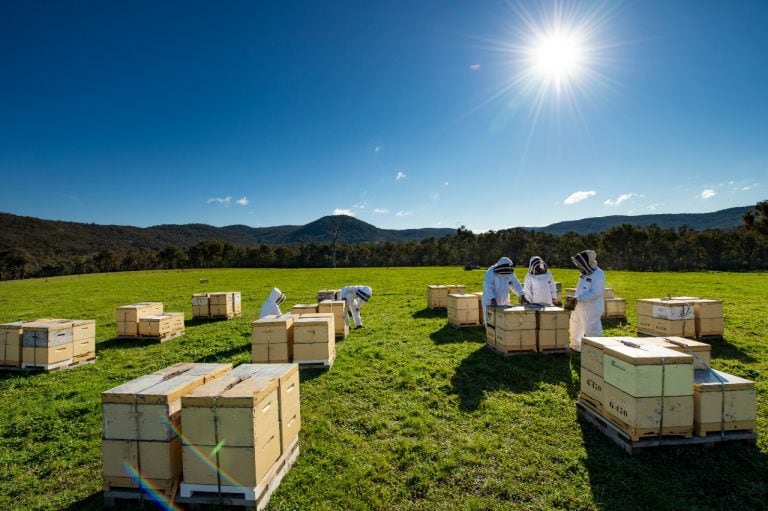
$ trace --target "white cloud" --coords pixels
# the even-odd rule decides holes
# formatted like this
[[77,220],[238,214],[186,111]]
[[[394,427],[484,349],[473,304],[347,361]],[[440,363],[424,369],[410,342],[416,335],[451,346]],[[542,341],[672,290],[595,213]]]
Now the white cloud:
[[365,203],[356,203],[358,204],[354,204],[352,207],[356,209],[365,209],[366,206]]
[[708,199],[714,197],[716,194],[715,190],[711,189],[706,189],[701,192],[701,195],[702,199]]
[[218,203],[227,206],[229,206],[232,197],[228,196],[227,197],[221,198],[211,198],[207,199],[206,203]]
[[372,211],[374,211],[374,213],[383,214],[388,214],[389,212],[390,211],[386,208],[376,208]]
[[413,215],[412,211],[398,211],[396,214],[396,216],[400,217],[411,216]]
[[435,221],[435,226],[437,227],[441,227],[443,224],[443,222],[441,221],[437,221],[436,223]]
[[332,213],[334,216],[339,215],[355,216],[355,213],[351,210],[349,209],[335,208]]
[[578,191],[573,193],[565,199],[564,203],[567,205],[572,205],[592,197],[596,195],[596,191]]
[[430,197],[431,201],[435,202],[439,201],[440,197],[440,192],[432,192],[430,195]]
[[657,209],[660,205],[659,203],[653,203],[655,204],[648,205],[646,208],[647,210],[652,211],[656,211]]
[[245,197],[242,197],[236,201],[237,204],[241,206],[245,206],[249,204],[249,200]]
[[639,197],[639,195],[634,193],[625,193],[620,195],[616,200],[608,199],[604,202],[605,205],[610,206],[618,205],[630,199],[635,197]]
[[372,149],[374,153],[374,154],[378,154],[382,149],[383,148],[379,145],[375,145]]
[[469,69],[473,71],[476,71],[480,69],[481,65],[476,63],[474,64],[469,65]]
[[398,181],[405,178],[406,176],[406,174],[401,171],[398,171],[396,175],[396,181]]
[[446,180],[443,184],[444,187],[447,187],[449,184]]

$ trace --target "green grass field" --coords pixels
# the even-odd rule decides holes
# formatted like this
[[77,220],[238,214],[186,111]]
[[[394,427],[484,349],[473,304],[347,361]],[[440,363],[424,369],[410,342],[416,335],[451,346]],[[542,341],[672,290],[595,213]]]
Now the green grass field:
[[[271,288],[276,285],[288,295],[283,312],[294,303],[314,303],[316,290],[352,284],[371,284],[375,295],[362,311],[365,326],[337,345],[337,358],[331,371],[301,371],[301,455],[270,501],[271,510],[464,509],[764,509],[768,504],[768,284],[766,274],[607,272],[608,285],[628,301],[628,323],[606,322],[605,335],[633,335],[635,322],[634,299],[672,295],[691,295],[724,300],[726,320],[725,339],[712,342],[713,367],[758,382],[758,445],[734,442],[707,448],[692,446],[649,450],[630,456],[577,416],[575,404],[579,386],[578,363],[566,355],[528,355],[501,359],[485,348],[482,328],[455,330],[447,326],[445,313],[426,309],[426,284],[464,283],[469,291],[481,291],[483,272],[448,268],[379,268],[371,269],[220,270],[139,272],[0,282],[0,323],[48,316],[97,320],[97,364],[49,374],[5,374],[0,377],[0,509],[102,509],[100,392],[179,361],[245,363],[250,361],[250,325]],[[165,302],[165,310],[186,312],[187,334],[162,344],[115,340],[115,306],[149,300]],[[191,322],[190,296],[193,292],[241,290],[244,316],[225,322]],[[571,288],[577,282],[576,270],[553,270],[556,280]]]

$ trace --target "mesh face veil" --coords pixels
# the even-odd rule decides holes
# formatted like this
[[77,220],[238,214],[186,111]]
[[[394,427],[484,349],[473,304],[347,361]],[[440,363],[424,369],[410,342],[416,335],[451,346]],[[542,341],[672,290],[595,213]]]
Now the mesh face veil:
[[594,272],[596,265],[596,255],[594,251],[590,250],[584,250],[572,257],[572,261],[582,274],[589,275]]

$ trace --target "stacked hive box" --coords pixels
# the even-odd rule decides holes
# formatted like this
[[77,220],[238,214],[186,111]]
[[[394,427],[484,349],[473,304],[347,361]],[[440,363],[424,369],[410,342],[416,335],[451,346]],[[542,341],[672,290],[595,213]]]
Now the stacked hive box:
[[515,352],[536,351],[537,347],[537,326],[536,309],[521,306],[498,308],[488,307],[486,311],[493,311],[487,319],[492,321],[492,325],[495,329],[495,340],[493,346],[499,351],[506,354]]
[[313,304],[295,304],[291,310],[291,314],[295,316],[301,316],[301,315],[318,313],[318,306],[320,306],[317,303]]
[[145,316],[139,319],[139,336],[155,338],[162,340],[169,339],[181,335],[185,332],[184,313],[166,313],[161,314]]
[[254,366],[249,363],[238,367],[220,378],[197,388],[182,397],[182,425],[184,429],[182,496],[190,496],[195,489],[205,489],[222,492],[241,491],[254,488],[263,478],[281,454],[278,395],[278,379],[253,376]]
[[481,302],[478,298],[478,294],[449,294],[447,298],[447,316],[449,324],[458,327],[480,325],[482,324],[482,311]]
[[210,309],[209,302],[208,293],[197,293],[192,295],[191,301],[192,303],[192,314],[193,318],[198,319],[206,319],[210,318]]
[[95,348],[96,326],[95,320],[73,320],[73,363],[77,364],[86,361],[95,359]]
[[755,382],[718,371],[711,370],[696,370],[694,376],[694,430],[697,435],[704,436],[711,432],[721,432],[736,430],[745,430],[756,431],[756,397]]
[[707,337],[722,337],[724,330],[724,318],[722,301],[718,300],[705,299],[696,297],[672,297],[670,300],[683,301],[692,305],[694,310],[694,316],[695,334],[696,338]]
[[300,394],[299,389],[300,381],[298,364],[259,364],[254,372],[254,376],[262,377],[277,378],[279,382],[278,391],[281,449],[282,454],[290,452],[294,443],[298,440],[298,435],[301,428],[300,403]]
[[633,341],[642,345],[645,343],[654,343],[669,349],[694,356],[693,366],[694,370],[709,369],[711,358],[711,345],[698,341],[676,336],[668,336],[666,337],[651,337],[636,339]]
[[332,289],[328,290],[319,290],[317,293],[317,301],[320,302],[326,300],[340,300],[340,290],[336,289]]
[[210,315],[211,318],[224,318],[229,319],[233,317],[241,315],[241,292],[231,291],[229,292],[216,292],[208,293],[208,299]]
[[[604,295],[604,311],[602,317],[605,318],[626,318],[626,299],[617,297],[613,288],[605,288]],[[566,288],[566,297],[575,297],[576,288]]]
[[180,436],[181,396],[227,372],[232,368],[231,364],[202,364],[180,363],[136,379],[102,393],[103,413],[103,478],[105,490],[124,488],[149,487],[170,492],[175,488],[182,470],[182,449]]
[[302,364],[320,364],[330,367],[335,359],[335,348],[334,319],[333,314],[314,313],[300,316],[293,322],[293,361]]
[[139,303],[118,307],[116,312],[117,320],[117,337],[138,337],[139,333],[139,320],[143,317],[154,315],[158,315],[163,313],[163,303],[159,302],[139,302]]
[[71,320],[41,320],[23,323],[22,358],[21,367],[49,369],[67,366],[74,363],[73,324]]
[[11,323],[0,324],[0,347],[2,357],[0,360],[0,365],[11,367],[20,367],[22,358],[23,326],[24,322],[13,322]]
[[638,299],[636,303],[637,309],[637,329],[638,333],[654,336],[670,336],[691,337],[695,336],[694,308],[691,304],[684,300],[660,299]]
[[431,309],[443,309],[447,308],[448,294],[464,294],[467,286],[459,285],[427,285],[427,293],[428,307]]
[[569,325],[570,313],[560,307],[546,306],[537,310],[537,349],[541,352],[556,350],[566,349],[569,342]]
[[293,358],[293,328],[294,316],[287,314],[280,316],[270,315],[252,322],[252,362],[259,363],[290,362]]
[[603,407],[606,417],[634,440],[638,440],[646,436],[675,435],[690,437],[693,432],[693,357],[654,344],[636,345],[620,344],[603,346]]
[[324,300],[318,303],[318,313],[330,313],[334,315],[334,329],[336,339],[345,339],[349,332],[349,327],[346,320],[346,301],[342,300]]

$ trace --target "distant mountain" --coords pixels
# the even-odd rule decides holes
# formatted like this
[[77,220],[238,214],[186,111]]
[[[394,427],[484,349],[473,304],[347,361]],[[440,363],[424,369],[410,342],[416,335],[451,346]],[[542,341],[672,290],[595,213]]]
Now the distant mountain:
[[755,206],[745,206],[725,209],[709,213],[659,214],[628,216],[617,215],[559,222],[544,227],[530,228],[532,230],[558,235],[571,231],[581,234],[590,234],[603,232],[613,227],[624,224],[629,224],[637,226],[645,226],[655,224],[662,228],[671,228],[676,229],[685,225],[694,230],[716,229],[725,230],[732,230],[742,225],[742,217],[748,210],[753,210]]
[[285,225],[281,226],[256,228],[240,225],[217,227],[203,224],[161,225],[144,228],[128,226],[103,225],[47,220],[4,213],[0,213],[0,250],[17,248],[41,255],[55,253],[86,254],[108,249],[147,249],[158,250],[171,246],[186,248],[206,240],[217,239],[239,246],[270,244],[328,243],[332,241],[334,232],[338,231],[337,241],[341,243],[374,242],[388,241],[393,242],[417,241],[431,237],[441,237],[455,233],[454,229],[445,228],[439,229],[433,228],[398,230],[381,229],[350,216],[327,216],[302,226]]

